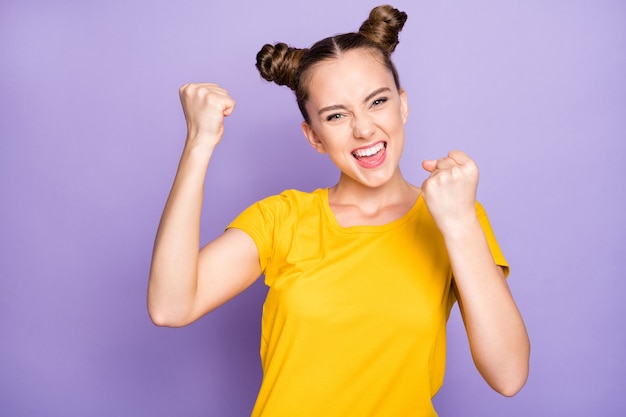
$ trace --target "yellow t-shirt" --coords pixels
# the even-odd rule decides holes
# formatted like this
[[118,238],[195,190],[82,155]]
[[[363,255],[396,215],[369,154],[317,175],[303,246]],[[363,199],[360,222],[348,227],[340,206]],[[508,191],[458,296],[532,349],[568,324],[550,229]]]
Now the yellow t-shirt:
[[[407,214],[393,222],[379,226],[340,227],[328,204],[328,189],[318,189],[311,193],[290,190],[252,204],[229,225],[251,235],[259,250],[261,267],[269,290],[263,309],[261,355],[264,377],[252,415],[256,417],[316,417],[379,416],[383,417],[436,416],[431,400],[443,383],[445,366],[446,322],[455,299],[451,286],[452,272],[444,242],[421,196]],[[477,203],[477,212],[496,263],[507,268],[483,208]]]

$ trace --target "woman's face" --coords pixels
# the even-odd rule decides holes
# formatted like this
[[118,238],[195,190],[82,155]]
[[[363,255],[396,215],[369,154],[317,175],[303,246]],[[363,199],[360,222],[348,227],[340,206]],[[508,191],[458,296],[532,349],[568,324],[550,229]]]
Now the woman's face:
[[303,122],[303,131],[312,146],[321,153],[326,153],[342,172],[342,180],[352,180],[369,187],[378,187],[386,183],[399,172],[399,163],[404,144],[404,126],[407,120],[408,106],[404,90],[398,91],[391,73],[370,50],[358,49],[344,53],[340,58],[321,62],[311,69],[308,87],[308,99],[305,105],[310,118],[310,123]]

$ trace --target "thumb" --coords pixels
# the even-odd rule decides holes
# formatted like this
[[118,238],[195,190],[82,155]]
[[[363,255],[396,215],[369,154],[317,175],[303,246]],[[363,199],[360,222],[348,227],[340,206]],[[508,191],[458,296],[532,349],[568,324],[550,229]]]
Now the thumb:
[[437,161],[435,160],[424,160],[423,162],[422,160],[422,165],[423,169],[429,172],[432,172],[436,167]]
[[232,100],[228,103],[227,103],[223,111],[223,115],[226,116],[230,116],[234,110],[236,104],[234,100]]

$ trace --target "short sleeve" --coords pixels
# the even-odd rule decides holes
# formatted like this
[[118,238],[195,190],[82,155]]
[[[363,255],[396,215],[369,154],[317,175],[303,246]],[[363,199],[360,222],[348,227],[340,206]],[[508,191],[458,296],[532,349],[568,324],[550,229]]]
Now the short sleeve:
[[279,219],[282,200],[280,196],[271,196],[257,202],[248,207],[242,212],[229,224],[227,228],[236,228],[241,230],[248,234],[256,244],[259,254],[259,260],[262,272],[266,272],[265,271],[272,258],[273,253],[274,241],[276,233],[275,228],[280,223]]
[[505,258],[497,241],[489,221],[487,214],[482,205],[478,202],[476,202],[476,213],[484,233],[493,258],[495,262],[498,266],[502,267],[506,278],[508,277],[510,270],[508,263]]

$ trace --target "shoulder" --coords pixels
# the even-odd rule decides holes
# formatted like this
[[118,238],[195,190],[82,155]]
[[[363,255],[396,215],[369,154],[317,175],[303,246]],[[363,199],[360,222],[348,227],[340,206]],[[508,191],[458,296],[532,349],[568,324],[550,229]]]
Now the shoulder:
[[317,189],[311,192],[307,192],[294,189],[287,189],[278,194],[272,195],[264,198],[254,203],[243,212],[251,212],[264,213],[266,216],[271,215],[275,217],[281,217],[298,214],[308,210],[312,207],[322,205],[324,200],[326,189]]
[[288,189],[275,196],[291,201],[312,201],[320,198],[328,190],[324,189],[317,189],[311,192],[308,192],[295,189]]
[[323,197],[326,190],[324,189],[317,189],[311,192],[307,192],[295,189],[287,189],[278,194],[267,197],[259,201],[257,204],[268,206],[281,206],[287,208],[296,208],[301,206],[305,207],[323,201]]

